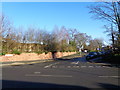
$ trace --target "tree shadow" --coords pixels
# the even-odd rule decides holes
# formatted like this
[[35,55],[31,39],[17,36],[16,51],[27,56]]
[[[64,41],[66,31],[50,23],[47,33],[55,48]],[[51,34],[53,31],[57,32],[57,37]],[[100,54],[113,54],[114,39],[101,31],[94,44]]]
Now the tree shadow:
[[111,90],[109,89],[115,90],[119,90],[120,88],[120,86],[115,85],[111,84],[102,83],[98,83],[98,86],[100,86],[100,88],[90,88],[81,86],[69,85],[58,84],[48,83],[34,82],[19,81],[7,80],[2,80],[2,90],[9,89],[18,89],[16,90],[21,89],[33,89],[31,90],[36,89],[40,89],[44,88],[48,89],[46,88],[51,89],[49,88],[53,89],[51,88],[64,89],[65,88],[70,90],[73,89],[77,89],[82,90],[80,89],[85,90],[90,90],[98,89],[102,90],[100,89],[107,90]]
[[83,60],[82,61],[83,57],[76,57],[74,58],[67,59],[65,58],[66,59],[62,58],[58,58],[54,60],[57,61],[62,61],[73,62],[77,61],[82,62],[87,62],[87,60]]
[[94,58],[96,59],[92,59],[87,62],[94,63],[103,63],[105,64],[101,66],[111,67],[120,68],[120,63],[118,57],[117,59],[111,58],[106,58],[98,59]]
[[2,80],[2,88],[3,90],[6,89],[19,88],[32,88],[30,89],[35,88],[77,88],[86,90],[90,90],[91,89],[81,86],[67,85],[58,84],[46,83],[32,82],[18,81],[6,80]]
[[120,86],[115,85],[111,84],[103,83],[98,83],[98,84],[100,87],[105,89],[106,90],[111,90],[109,89],[115,90],[119,90],[120,88]]
[[[74,55],[68,55],[70,56],[66,56],[59,58],[55,58],[56,61],[72,61],[80,59],[84,57],[85,56],[78,57],[74,57]],[[75,55],[76,55],[76,54],[75,53]]]
[[110,64],[106,65],[101,65],[107,67],[111,67],[120,68],[120,64]]
[[59,58],[55,58],[56,61],[68,61],[73,59],[71,58],[72,59],[67,59]]

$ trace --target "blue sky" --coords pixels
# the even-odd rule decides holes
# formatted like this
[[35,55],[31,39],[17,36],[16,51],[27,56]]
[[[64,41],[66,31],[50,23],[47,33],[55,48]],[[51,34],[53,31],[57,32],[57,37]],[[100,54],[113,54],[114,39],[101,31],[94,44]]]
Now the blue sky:
[[25,27],[25,28],[30,26],[30,25],[41,28],[46,28],[46,30],[51,31],[52,31],[55,25],[59,26],[58,27],[64,26],[67,28],[75,28],[79,30],[79,31],[83,33],[87,33],[87,35],[91,35],[94,38],[103,38],[107,43],[108,41],[108,37],[103,33],[105,29],[102,28],[105,23],[105,22],[97,20],[95,20],[91,18],[92,14],[89,14],[89,9],[86,7],[93,4],[96,4],[93,2],[6,2],[2,3],[2,11],[5,15],[9,17],[9,19],[13,22],[15,27],[17,27],[21,26]]

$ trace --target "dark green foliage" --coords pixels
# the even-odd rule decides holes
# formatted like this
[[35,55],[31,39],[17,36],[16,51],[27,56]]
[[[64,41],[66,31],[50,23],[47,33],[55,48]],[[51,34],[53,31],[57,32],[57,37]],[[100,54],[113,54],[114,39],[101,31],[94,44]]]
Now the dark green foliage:
[[45,54],[49,53],[47,52],[49,51],[45,51]]
[[13,53],[11,54],[15,54],[20,55],[22,53],[17,50],[15,50],[11,52]]
[[34,53],[41,54],[45,52],[42,51],[38,51]]
[[0,53],[0,55],[5,55],[7,53]]

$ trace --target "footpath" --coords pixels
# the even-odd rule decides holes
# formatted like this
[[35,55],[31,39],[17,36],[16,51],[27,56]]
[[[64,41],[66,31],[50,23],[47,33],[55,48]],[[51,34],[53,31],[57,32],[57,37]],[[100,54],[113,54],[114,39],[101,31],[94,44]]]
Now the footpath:
[[[29,60],[25,61],[10,61],[4,62],[0,62],[0,67],[9,66],[14,66],[27,65],[25,64],[30,65],[38,63],[50,62],[62,60],[66,60],[64,61],[75,59],[73,58],[78,58],[78,59],[82,57],[84,58],[85,58],[84,55],[84,53],[82,56],[79,54],[72,54],[74,55],[65,56],[60,58],[52,59],[45,59],[37,60],[33,60],[27,61]],[[95,62],[93,59],[93,62],[89,62],[85,60],[85,62],[90,63],[102,65],[111,67],[115,67],[120,68],[120,65],[119,64],[115,65],[117,64],[112,64],[104,62]]]
[[9,65],[13,66],[17,66],[26,64],[30,65],[31,64],[40,63],[47,62],[56,61],[53,59],[47,59],[43,60],[35,60],[31,61],[33,60],[27,61],[16,61],[4,62],[0,62],[0,66],[11,66]]
[[74,58],[78,58],[83,57],[78,54],[72,54],[74,55],[65,56],[60,58],[50,59],[45,59],[35,60],[31,60],[27,61],[29,60],[24,61],[26,60],[22,61],[10,61],[4,62],[0,62],[0,67],[5,66],[16,66],[28,64],[29,65],[33,64],[38,63],[51,62],[59,60],[69,60]]

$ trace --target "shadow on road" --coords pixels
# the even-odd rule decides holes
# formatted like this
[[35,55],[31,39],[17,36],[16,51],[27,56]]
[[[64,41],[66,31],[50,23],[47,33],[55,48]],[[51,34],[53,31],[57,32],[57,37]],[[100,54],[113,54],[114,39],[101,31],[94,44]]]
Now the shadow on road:
[[71,59],[67,59],[59,58],[54,59],[57,61],[64,61],[73,60]]
[[18,81],[4,80],[2,82],[2,89],[13,88],[78,88],[88,90],[89,90],[91,89],[81,86],[67,85],[56,84],[46,83],[40,83],[32,82]]
[[71,60],[79,59],[81,58],[76,58],[66,59],[62,58],[58,58],[54,60],[62,61],[66,61]]
[[67,85],[58,84],[46,83],[42,83],[32,82],[18,81],[4,80],[2,82],[2,90],[7,89],[17,89],[17,90],[21,88],[23,89],[24,88],[28,89],[27,88],[33,89],[36,88],[36,89],[39,88],[37,89],[42,88],[57,88],[57,89],[61,88],[65,88],[68,89],[66,88],[73,89],[78,89],[76,88],[80,89],[85,90],[90,90],[99,89],[108,90],[113,89],[111,90],[115,89],[113,90],[119,90],[120,86],[110,84],[102,83],[97,83],[98,86],[100,86],[100,88],[89,88],[81,86]]
[[115,90],[119,90],[120,88],[120,86],[110,84],[102,83],[98,83],[98,85],[106,90],[111,90],[109,89]]
[[120,58],[108,57],[104,58],[101,58],[100,59],[98,58],[91,59],[86,61],[92,63],[98,63],[99,64],[101,63],[106,64],[101,66],[111,67],[120,68],[120,61],[119,63]]
[[[76,54],[72,55],[66,56],[59,58],[54,59],[57,61],[69,61],[73,60],[73,61],[83,59],[84,56],[80,56],[79,54]],[[82,61],[83,61],[84,60],[82,60]],[[85,59],[85,61],[86,61],[86,60]]]
[[[118,63],[113,63],[101,60],[100,62],[100,60],[96,61],[98,60],[94,61],[90,60],[86,62],[92,63],[96,64],[94,63],[99,64],[101,64],[101,66],[109,67],[120,68],[120,64]],[[102,64],[103,64],[103,65],[102,66]]]

